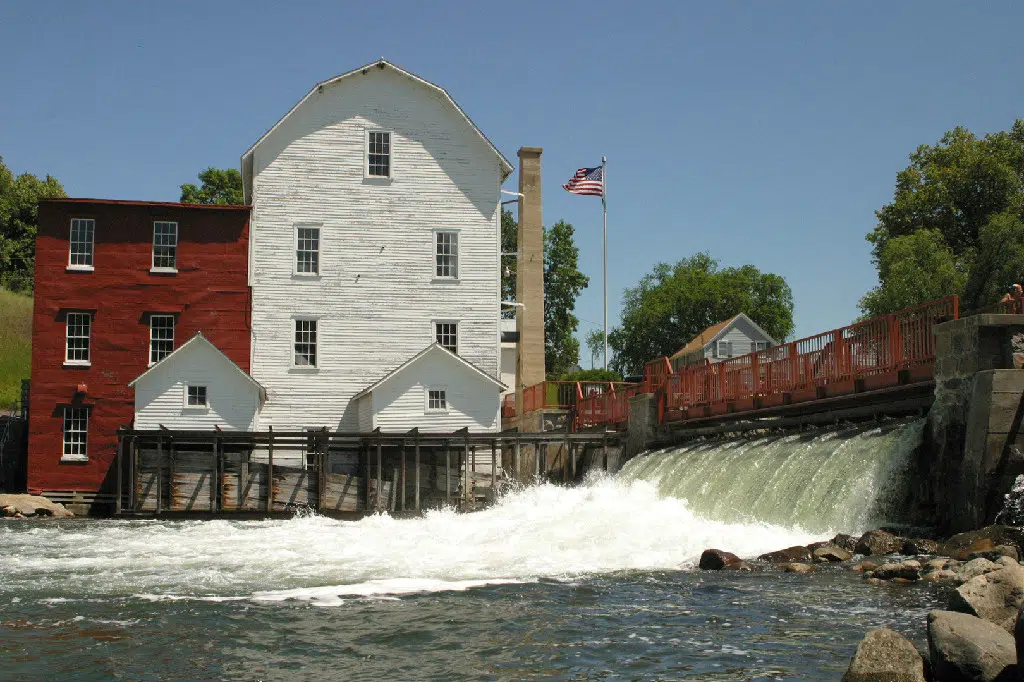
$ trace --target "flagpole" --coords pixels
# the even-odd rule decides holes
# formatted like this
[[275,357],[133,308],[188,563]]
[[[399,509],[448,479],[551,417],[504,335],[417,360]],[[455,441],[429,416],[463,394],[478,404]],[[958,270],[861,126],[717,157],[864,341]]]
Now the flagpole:
[[604,369],[608,371],[608,314],[607,291],[607,207],[606,203],[607,195],[607,177],[606,168],[607,164],[606,157],[602,155],[602,196],[603,218],[603,272],[604,304]]

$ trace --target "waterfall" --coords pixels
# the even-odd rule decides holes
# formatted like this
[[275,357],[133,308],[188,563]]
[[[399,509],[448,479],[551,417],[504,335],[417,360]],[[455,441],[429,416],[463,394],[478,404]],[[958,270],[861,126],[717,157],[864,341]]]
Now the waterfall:
[[920,447],[925,420],[917,420],[909,423],[852,427],[784,435],[701,440],[643,455],[629,461],[617,477],[625,481],[646,481],[655,485],[662,496],[683,499],[694,514],[721,523],[767,523],[819,533],[829,531],[853,533],[901,520],[916,448]]

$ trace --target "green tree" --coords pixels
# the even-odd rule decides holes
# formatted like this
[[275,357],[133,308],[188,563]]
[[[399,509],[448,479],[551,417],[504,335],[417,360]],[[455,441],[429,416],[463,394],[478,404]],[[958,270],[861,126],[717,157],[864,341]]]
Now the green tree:
[[869,317],[908,308],[921,302],[959,293],[963,290],[967,278],[960,263],[938,230],[922,230],[918,232],[889,239],[878,257],[879,278],[886,285],[874,288],[860,300],[859,307]]
[[604,337],[603,329],[593,329],[585,334],[585,341],[588,349],[591,355],[591,369],[597,367],[599,357],[603,367]]
[[33,287],[35,248],[35,241],[38,229],[38,200],[67,196],[60,182],[48,175],[42,180],[31,174],[26,173],[15,177],[0,158],[0,287],[19,292],[30,292]]
[[622,375],[612,370],[605,370],[602,368],[594,368],[586,370],[575,371],[563,376],[563,380],[568,381],[622,381]]
[[184,184],[180,186],[181,192],[180,202],[190,204],[202,204],[239,205],[244,204],[242,179],[240,173],[237,169],[219,169],[210,167],[198,174],[202,186],[198,187],[194,184]]
[[544,233],[544,278],[545,295],[544,308],[545,330],[545,369],[548,376],[553,378],[565,375],[579,360],[579,341],[574,337],[579,322],[574,313],[576,299],[589,283],[589,278],[578,270],[578,250],[574,242],[574,229],[572,225],[560,220]]
[[[948,132],[936,145],[922,145],[910,155],[910,165],[897,174],[893,201],[876,212],[877,226],[866,237],[872,245],[873,259],[879,275],[879,286],[863,298],[860,306],[864,315],[884,314],[928,299],[936,291],[964,294],[963,306],[972,307],[992,302],[999,292],[1024,275],[1014,254],[999,246],[998,239],[1009,238],[1012,245],[1015,228],[1024,217],[1024,119],[1017,119],[1011,129],[979,137],[960,126]],[[932,234],[913,243],[928,250],[925,254],[916,254],[906,243],[889,248],[892,242],[923,232]],[[930,267],[939,267],[939,284],[924,281],[937,275]],[[905,267],[898,264],[899,259],[911,259]],[[960,284],[955,291],[949,289],[956,279]]]
[[660,356],[670,355],[706,328],[741,312],[745,313],[780,343],[793,331],[793,302],[791,289],[782,277],[771,273],[762,273],[752,265],[720,269],[718,262],[706,253],[699,253],[672,265],[660,263],[635,286],[624,291],[621,324],[609,334],[609,344],[615,352],[612,368],[624,375],[641,374],[647,361]]

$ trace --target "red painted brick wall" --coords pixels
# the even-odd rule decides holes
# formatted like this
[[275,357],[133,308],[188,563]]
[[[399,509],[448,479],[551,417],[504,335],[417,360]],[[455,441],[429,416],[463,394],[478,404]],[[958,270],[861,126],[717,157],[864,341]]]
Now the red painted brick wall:
[[[126,385],[148,367],[149,341],[148,313],[176,313],[174,346],[178,347],[199,330],[246,372],[250,361],[250,294],[247,282],[249,207],[201,207],[172,204],[71,199],[41,201],[36,249],[28,467],[28,486],[31,492],[56,491],[114,492],[116,481],[115,463],[118,426],[131,424],[134,414],[134,391]],[[63,406],[81,405],[90,407],[86,463],[63,463]],[[65,367],[66,312],[93,312],[89,367]],[[177,274],[150,274],[154,220],[178,221]],[[71,218],[95,219],[94,271],[67,272]],[[79,383],[88,386],[85,395],[76,394]]]

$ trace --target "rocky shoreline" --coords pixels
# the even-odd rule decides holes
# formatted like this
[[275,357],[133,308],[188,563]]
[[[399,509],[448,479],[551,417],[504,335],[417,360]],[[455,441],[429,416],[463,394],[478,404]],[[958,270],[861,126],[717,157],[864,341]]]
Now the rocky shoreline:
[[0,519],[58,518],[70,518],[76,516],[62,505],[51,501],[44,497],[25,494],[0,494]]
[[933,610],[926,618],[928,652],[921,652],[902,635],[886,628],[872,630],[862,639],[842,681],[847,682],[926,682],[983,682],[1024,680],[1024,567],[1019,562],[1024,550],[1024,529],[1011,526],[993,526],[958,534],[942,542],[924,538],[905,538],[884,530],[869,531],[858,538],[840,534],[827,541],[791,547],[762,555],[748,562],[731,553],[716,549],[705,550],[698,563],[702,570],[780,570],[792,573],[813,573],[820,564],[836,564],[862,574],[864,582],[872,585],[938,583],[951,588],[947,610]]

